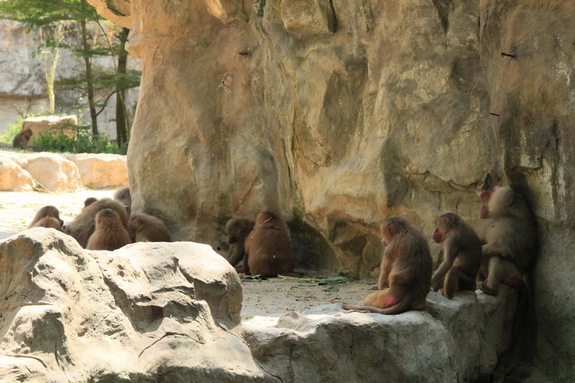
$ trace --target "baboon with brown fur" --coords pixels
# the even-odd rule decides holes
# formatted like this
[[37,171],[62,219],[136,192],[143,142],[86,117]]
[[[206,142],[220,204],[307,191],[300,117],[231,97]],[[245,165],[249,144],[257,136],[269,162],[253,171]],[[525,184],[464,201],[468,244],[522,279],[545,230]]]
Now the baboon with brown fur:
[[277,215],[270,211],[265,211],[257,214],[253,231],[245,240],[244,273],[266,277],[274,277],[279,274],[288,275],[294,275],[293,271],[295,267],[297,259],[296,254],[291,245],[288,233],[283,222]]
[[228,242],[230,245],[227,259],[232,266],[236,266],[236,264],[244,259],[245,255],[245,240],[254,228],[255,222],[252,220],[245,218],[231,218],[226,225],[226,230],[228,234]]
[[49,216],[47,216],[42,218],[34,223],[29,227],[38,227],[49,228],[53,228],[60,231],[63,231],[61,221],[56,218]]
[[66,226],[65,232],[75,238],[81,246],[85,248],[89,238],[95,230],[95,215],[101,210],[109,208],[117,212],[124,227],[127,231],[128,225],[128,215],[123,205],[118,201],[107,198],[97,200],[97,201],[83,208],[82,210],[71,223]]
[[[51,205],[48,205],[43,207],[38,211],[30,224],[27,228],[43,226],[38,224],[39,221],[47,217],[53,218],[57,220],[59,224],[59,228],[61,229],[63,225],[63,221],[59,218],[59,211],[56,207]],[[46,221],[48,220],[43,220]]]
[[27,128],[22,130],[14,137],[13,142],[13,147],[25,150],[29,149],[28,148],[28,143],[33,133],[31,129]]
[[171,242],[172,240],[170,233],[162,220],[155,216],[143,213],[132,213],[129,220],[129,226],[134,236],[135,242]]
[[514,192],[510,186],[497,187],[492,190],[478,190],[476,193],[482,201],[482,205],[479,216],[484,220],[480,235],[485,243],[482,247],[482,258],[488,264],[487,281],[477,285],[481,290],[490,295],[497,295],[499,286],[502,282],[519,288],[523,285],[522,276],[532,268],[536,257],[538,245],[537,231],[534,217],[526,202],[520,194]]
[[350,310],[363,310],[383,314],[397,314],[412,310],[423,310],[427,308],[426,298],[430,289],[432,269],[432,260],[428,243],[421,232],[402,217],[397,216],[386,219],[381,226],[382,242],[385,248],[380,268],[380,274],[378,282],[379,290],[366,298],[362,306],[345,304],[341,306],[345,309]]
[[476,277],[481,261],[482,249],[482,245],[481,241],[473,229],[467,224],[463,220],[460,216],[454,213],[445,213],[436,220],[436,228],[432,235],[432,239],[437,243],[443,243],[443,261],[437,270],[432,276],[431,285],[434,291],[442,290],[443,295],[449,299],[452,299],[455,293],[460,290],[475,290],[475,283]]
[[85,199],[84,203],[84,207],[86,207],[92,204],[97,201],[97,198],[93,197],[88,197],[90,198]]
[[120,248],[132,242],[129,234],[122,222],[121,218],[117,211],[109,208],[105,208],[97,212],[95,216],[95,230],[89,237],[86,248],[90,250],[107,250],[112,251]]

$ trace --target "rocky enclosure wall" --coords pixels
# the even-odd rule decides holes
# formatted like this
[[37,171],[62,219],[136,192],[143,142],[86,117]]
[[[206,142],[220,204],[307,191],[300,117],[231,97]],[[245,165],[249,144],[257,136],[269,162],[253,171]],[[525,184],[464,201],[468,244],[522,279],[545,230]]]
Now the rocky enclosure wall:
[[383,1],[309,0],[185,0],[89,0],[113,21],[132,28],[129,51],[142,60],[143,74],[139,104],[128,155],[134,208],[163,217],[177,238],[194,240],[225,248],[224,222],[233,215],[252,215],[264,208],[278,209],[289,222],[303,266],[345,269],[357,278],[376,273],[380,249],[376,228],[383,217],[402,213],[428,231],[436,214],[450,210],[474,220],[479,206],[473,192],[476,188],[508,183],[525,195],[535,210],[541,232],[542,250],[533,278],[534,301],[538,324],[537,341],[538,359],[552,377],[563,381],[575,378],[574,302],[572,263],[574,219],[574,127],[575,2],[560,0],[510,0],[506,1],[420,0]]

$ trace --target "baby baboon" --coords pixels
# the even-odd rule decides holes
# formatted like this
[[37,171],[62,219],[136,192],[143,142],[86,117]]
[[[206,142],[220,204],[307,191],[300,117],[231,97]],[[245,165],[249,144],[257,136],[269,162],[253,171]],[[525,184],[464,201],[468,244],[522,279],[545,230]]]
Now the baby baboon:
[[31,138],[33,134],[32,130],[28,128],[29,129],[24,129],[22,130],[14,137],[13,142],[13,147],[25,150],[27,150],[28,146],[28,143]]
[[120,216],[117,211],[109,208],[105,208],[97,212],[95,216],[95,230],[91,235],[88,240],[86,248],[90,250],[107,250],[112,251],[120,248],[132,242],[129,234],[122,222]]
[[443,261],[433,276],[431,281],[431,285],[434,291],[441,289],[444,296],[449,299],[453,298],[455,292],[461,290],[475,290],[475,280],[480,265],[482,252],[481,247],[482,243],[472,228],[464,222],[460,216],[454,213],[445,213],[436,220],[436,228],[432,235],[432,239],[437,243],[443,243]]
[[129,220],[129,226],[134,236],[135,242],[171,242],[172,240],[167,228],[161,219],[151,215],[143,213],[132,213]]
[[81,246],[85,248],[89,238],[95,229],[95,215],[101,210],[108,208],[116,211],[118,214],[123,225],[127,231],[128,225],[128,215],[123,205],[118,201],[107,198],[97,200],[97,201],[83,208],[82,210],[71,223],[66,226],[65,232],[75,238]]
[[230,245],[227,259],[233,267],[240,261],[244,259],[245,253],[245,240],[254,228],[255,222],[252,220],[244,218],[233,218],[226,223],[226,230],[228,234],[228,242]]
[[432,269],[432,260],[428,243],[421,232],[402,217],[395,216],[388,219],[381,225],[382,242],[385,248],[380,268],[379,285],[379,291],[368,296],[362,306],[357,306],[345,304],[341,307],[348,310],[364,310],[382,314],[398,314],[410,310],[423,310],[427,308],[426,298],[430,288]]
[[57,220],[59,224],[59,228],[61,229],[63,225],[63,221],[59,218],[59,211],[56,207],[51,205],[48,205],[43,207],[38,211],[30,224],[27,228],[43,226],[37,223],[44,218],[49,217],[53,218]]
[[288,275],[294,275],[293,271],[295,267],[297,256],[291,245],[288,234],[283,221],[272,212],[266,211],[257,214],[254,229],[245,241],[244,273],[266,277],[274,277],[279,274]]
[[522,275],[526,273],[532,268],[536,257],[538,244],[537,231],[534,218],[532,213],[523,197],[507,186],[505,187],[497,187],[490,191],[480,190],[476,192],[482,201],[480,216],[484,219],[480,236],[485,243],[482,247],[482,257],[488,264],[487,281],[477,285],[481,290],[490,295],[497,295],[498,289],[501,282],[515,286],[522,286]]

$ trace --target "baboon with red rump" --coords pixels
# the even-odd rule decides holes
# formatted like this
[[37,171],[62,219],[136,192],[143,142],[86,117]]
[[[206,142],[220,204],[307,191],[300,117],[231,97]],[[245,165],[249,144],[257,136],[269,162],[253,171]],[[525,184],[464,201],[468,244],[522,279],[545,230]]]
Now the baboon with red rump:
[[171,242],[172,240],[171,236],[165,224],[160,218],[144,213],[132,213],[129,220],[129,226],[134,236],[134,242]]
[[533,267],[536,257],[538,246],[537,230],[534,217],[526,202],[522,196],[514,191],[510,186],[497,187],[492,190],[478,190],[476,193],[482,202],[480,216],[483,220],[480,236],[484,243],[482,247],[482,262],[487,265],[487,280],[483,283],[479,283],[478,287],[487,294],[497,295],[499,286],[503,283],[517,287],[523,287],[522,276]]
[[245,254],[245,241],[255,226],[255,221],[245,218],[231,218],[226,225],[226,230],[228,234],[228,242],[230,245],[227,259],[232,266],[236,266],[237,263],[244,260]]
[[453,298],[455,292],[462,290],[470,290],[474,291],[476,286],[475,281],[481,263],[482,247],[481,241],[473,229],[467,224],[463,220],[460,216],[454,213],[445,213],[436,220],[436,228],[432,235],[432,239],[437,243],[443,243],[443,261],[437,270],[433,275],[431,281],[431,286],[434,291],[442,290],[443,295],[449,299]]
[[55,222],[45,218],[51,218],[55,219],[58,223],[59,229],[61,229],[63,225],[63,221],[59,218],[59,211],[56,207],[51,205],[48,205],[43,207],[38,211],[30,224],[27,228],[38,227],[48,227],[43,225],[49,225],[49,227],[58,228],[51,225],[55,225]]
[[423,310],[427,308],[426,298],[430,290],[432,267],[432,260],[428,243],[422,233],[402,217],[396,216],[387,219],[381,226],[382,242],[385,247],[381,264],[378,283],[379,291],[368,296],[361,306],[345,304],[341,306],[347,310],[363,310],[383,314],[399,314],[411,310]]
[[86,248],[90,250],[107,250],[112,251],[120,248],[132,242],[129,234],[122,222],[121,218],[117,211],[109,208],[105,208],[97,212],[95,216],[95,230],[89,237]]
[[274,277],[279,274],[286,275],[296,275],[293,271],[295,267],[297,259],[296,254],[291,245],[288,233],[283,222],[277,215],[270,211],[265,211],[257,214],[253,231],[252,231],[245,241],[244,274],[259,275],[263,277]]

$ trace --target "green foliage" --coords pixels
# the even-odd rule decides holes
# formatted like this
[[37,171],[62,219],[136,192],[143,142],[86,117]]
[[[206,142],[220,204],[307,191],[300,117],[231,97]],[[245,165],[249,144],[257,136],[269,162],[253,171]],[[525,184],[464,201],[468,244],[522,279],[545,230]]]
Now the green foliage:
[[83,126],[71,126],[70,128],[74,129],[77,133],[72,137],[67,136],[62,129],[58,133],[52,132],[41,133],[35,141],[35,145],[40,146],[42,150],[54,152],[85,153],[101,153],[124,154],[115,144],[111,142],[105,137],[101,135],[97,136],[89,133],[90,126],[87,125]]

